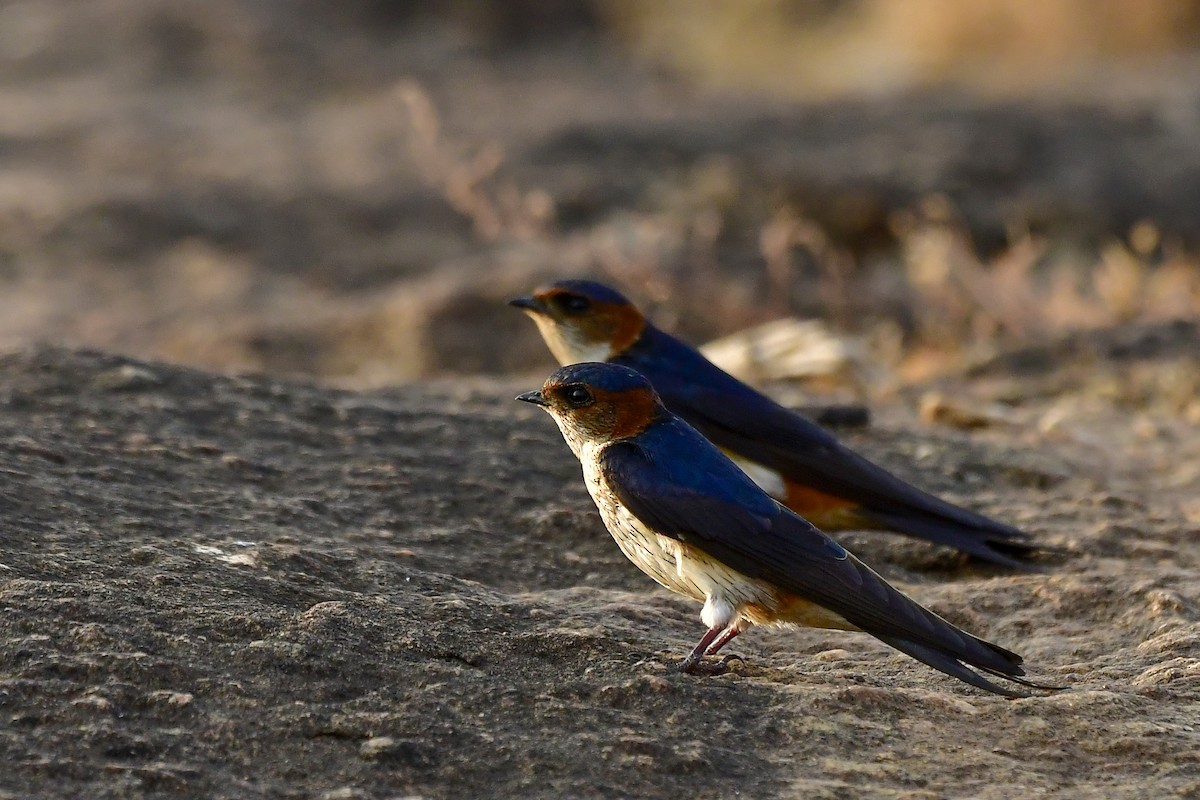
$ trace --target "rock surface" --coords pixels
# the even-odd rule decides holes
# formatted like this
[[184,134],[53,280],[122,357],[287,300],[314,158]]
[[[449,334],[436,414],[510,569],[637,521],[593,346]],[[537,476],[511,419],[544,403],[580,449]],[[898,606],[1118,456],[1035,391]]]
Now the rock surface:
[[[937,387],[959,398],[1004,399],[1016,416],[1007,426],[965,432],[921,425],[908,401],[876,409],[877,426],[845,434],[855,446],[936,491],[1027,527],[1053,548],[1030,572],[1010,575],[921,544],[868,533],[846,537],[856,552],[949,619],[1024,653],[1033,675],[1071,687],[1055,695],[1013,701],[981,694],[860,635],[815,631],[755,631],[738,642],[742,660],[728,676],[697,679],[667,669],[701,633],[695,606],[656,588],[621,556],[599,523],[569,453],[545,415],[510,401],[520,385],[471,379],[357,394],[257,378],[226,377],[84,351],[35,348],[0,358],[0,798],[123,797],[333,798],[460,797],[1146,798],[1196,796],[1200,788],[1200,444],[1190,408],[1167,410],[1163,374],[1196,377],[1195,349],[1182,345],[1115,356],[1098,346],[1091,369],[1065,373],[1050,395],[1034,358]],[[1185,326],[1165,329],[1177,341],[1195,333]]]

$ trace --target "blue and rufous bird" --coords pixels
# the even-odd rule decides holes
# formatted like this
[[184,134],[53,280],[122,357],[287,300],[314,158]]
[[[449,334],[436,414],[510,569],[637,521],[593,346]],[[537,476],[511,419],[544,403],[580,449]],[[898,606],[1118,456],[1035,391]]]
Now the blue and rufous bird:
[[916,603],[803,518],[771,498],[705,437],[665,408],[648,380],[634,370],[613,364],[583,363],[560,368],[537,390],[516,398],[547,409],[582,465],[585,482],[605,524],[625,555],[662,586],[704,603],[700,617],[709,630],[679,666],[682,671],[716,673],[725,665],[702,661],[753,625],[795,625],[865,632],[936,669],[982,689],[1009,696],[1026,696],[1023,692],[998,685],[971,668],[1030,687],[1051,689],[1026,680],[1019,655],[965,632]]
[[509,302],[532,316],[552,353],[562,365],[588,361],[609,362],[633,368],[649,379],[667,407],[688,422],[734,459],[764,490],[825,531],[857,529],[889,530],[956,548],[988,561],[1012,567],[1034,550],[1025,532],[939,499],[915,487],[841,444],[832,434],[810,420],[782,406],[714,365],[695,349],[652,325],[632,303],[614,289],[592,281],[562,280]]

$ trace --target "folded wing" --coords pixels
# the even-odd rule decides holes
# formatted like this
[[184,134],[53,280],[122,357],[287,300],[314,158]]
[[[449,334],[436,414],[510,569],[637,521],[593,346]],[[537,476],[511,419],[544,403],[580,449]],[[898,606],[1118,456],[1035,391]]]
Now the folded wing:
[[630,365],[649,376],[665,405],[722,448],[774,470],[787,479],[830,495],[854,500],[863,515],[881,527],[951,546],[988,560],[1012,566],[1020,565],[1015,559],[1032,551],[1025,532],[939,499],[911,485],[849,449],[821,427],[778,404],[715,367],[694,350],[660,333],[654,355],[632,353]]

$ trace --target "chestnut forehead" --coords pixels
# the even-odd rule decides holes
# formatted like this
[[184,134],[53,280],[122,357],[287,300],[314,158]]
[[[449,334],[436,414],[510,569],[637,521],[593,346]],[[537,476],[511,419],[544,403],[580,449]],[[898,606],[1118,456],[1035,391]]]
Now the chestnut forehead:
[[569,296],[579,296],[587,298],[591,303],[593,309],[604,312],[614,312],[619,310],[623,311],[632,307],[629,302],[603,298],[597,296],[585,290],[559,286],[551,286],[538,289],[532,293],[535,298],[544,302],[553,300],[560,297]]
[[577,292],[566,288],[554,286],[545,287],[535,290],[533,294],[535,298],[544,301],[552,300],[556,298],[568,295],[586,295],[585,293]]
[[583,381],[548,381],[543,388],[543,394],[556,394],[568,387],[579,385],[583,386],[589,390],[595,400],[594,406],[606,406],[643,405],[653,400],[653,390],[647,387],[637,386],[633,387],[607,388]]
[[653,393],[651,389],[644,387],[639,387],[615,389],[609,389],[592,386],[590,388],[598,404],[610,404],[624,406],[633,406],[642,407],[652,401]]

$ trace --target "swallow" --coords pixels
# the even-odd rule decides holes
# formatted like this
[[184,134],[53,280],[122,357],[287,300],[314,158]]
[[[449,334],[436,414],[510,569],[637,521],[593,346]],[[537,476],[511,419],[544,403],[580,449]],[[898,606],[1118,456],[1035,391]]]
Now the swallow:
[[956,548],[978,558],[1014,568],[1035,549],[1023,531],[952,504],[918,489],[840,443],[831,433],[805,417],[778,404],[708,361],[699,351],[652,325],[632,302],[610,287],[590,281],[564,279],[509,302],[532,317],[551,352],[562,365],[589,361],[614,363],[635,369],[649,379],[666,406],[724,450],[764,490],[825,531],[873,529],[890,531]]
[[1021,656],[962,630],[915,602],[802,517],[769,496],[711,442],[664,406],[649,381],[631,368],[605,363],[581,363],[560,368],[538,389],[515,398],[548,410],[582,466],[585,483],[607,528],[625,556],[663,587],[703,603],[700,617],[708,630],[678,667],[681,671],[718,674],[725,664],[703,661],[754,625],[801,626],[866,632],[913,658],[976,687],[1002,695],[1020,697],[1029,693],[993,683],[985,674],[1037,689],[1057,689],[1026,680]]

